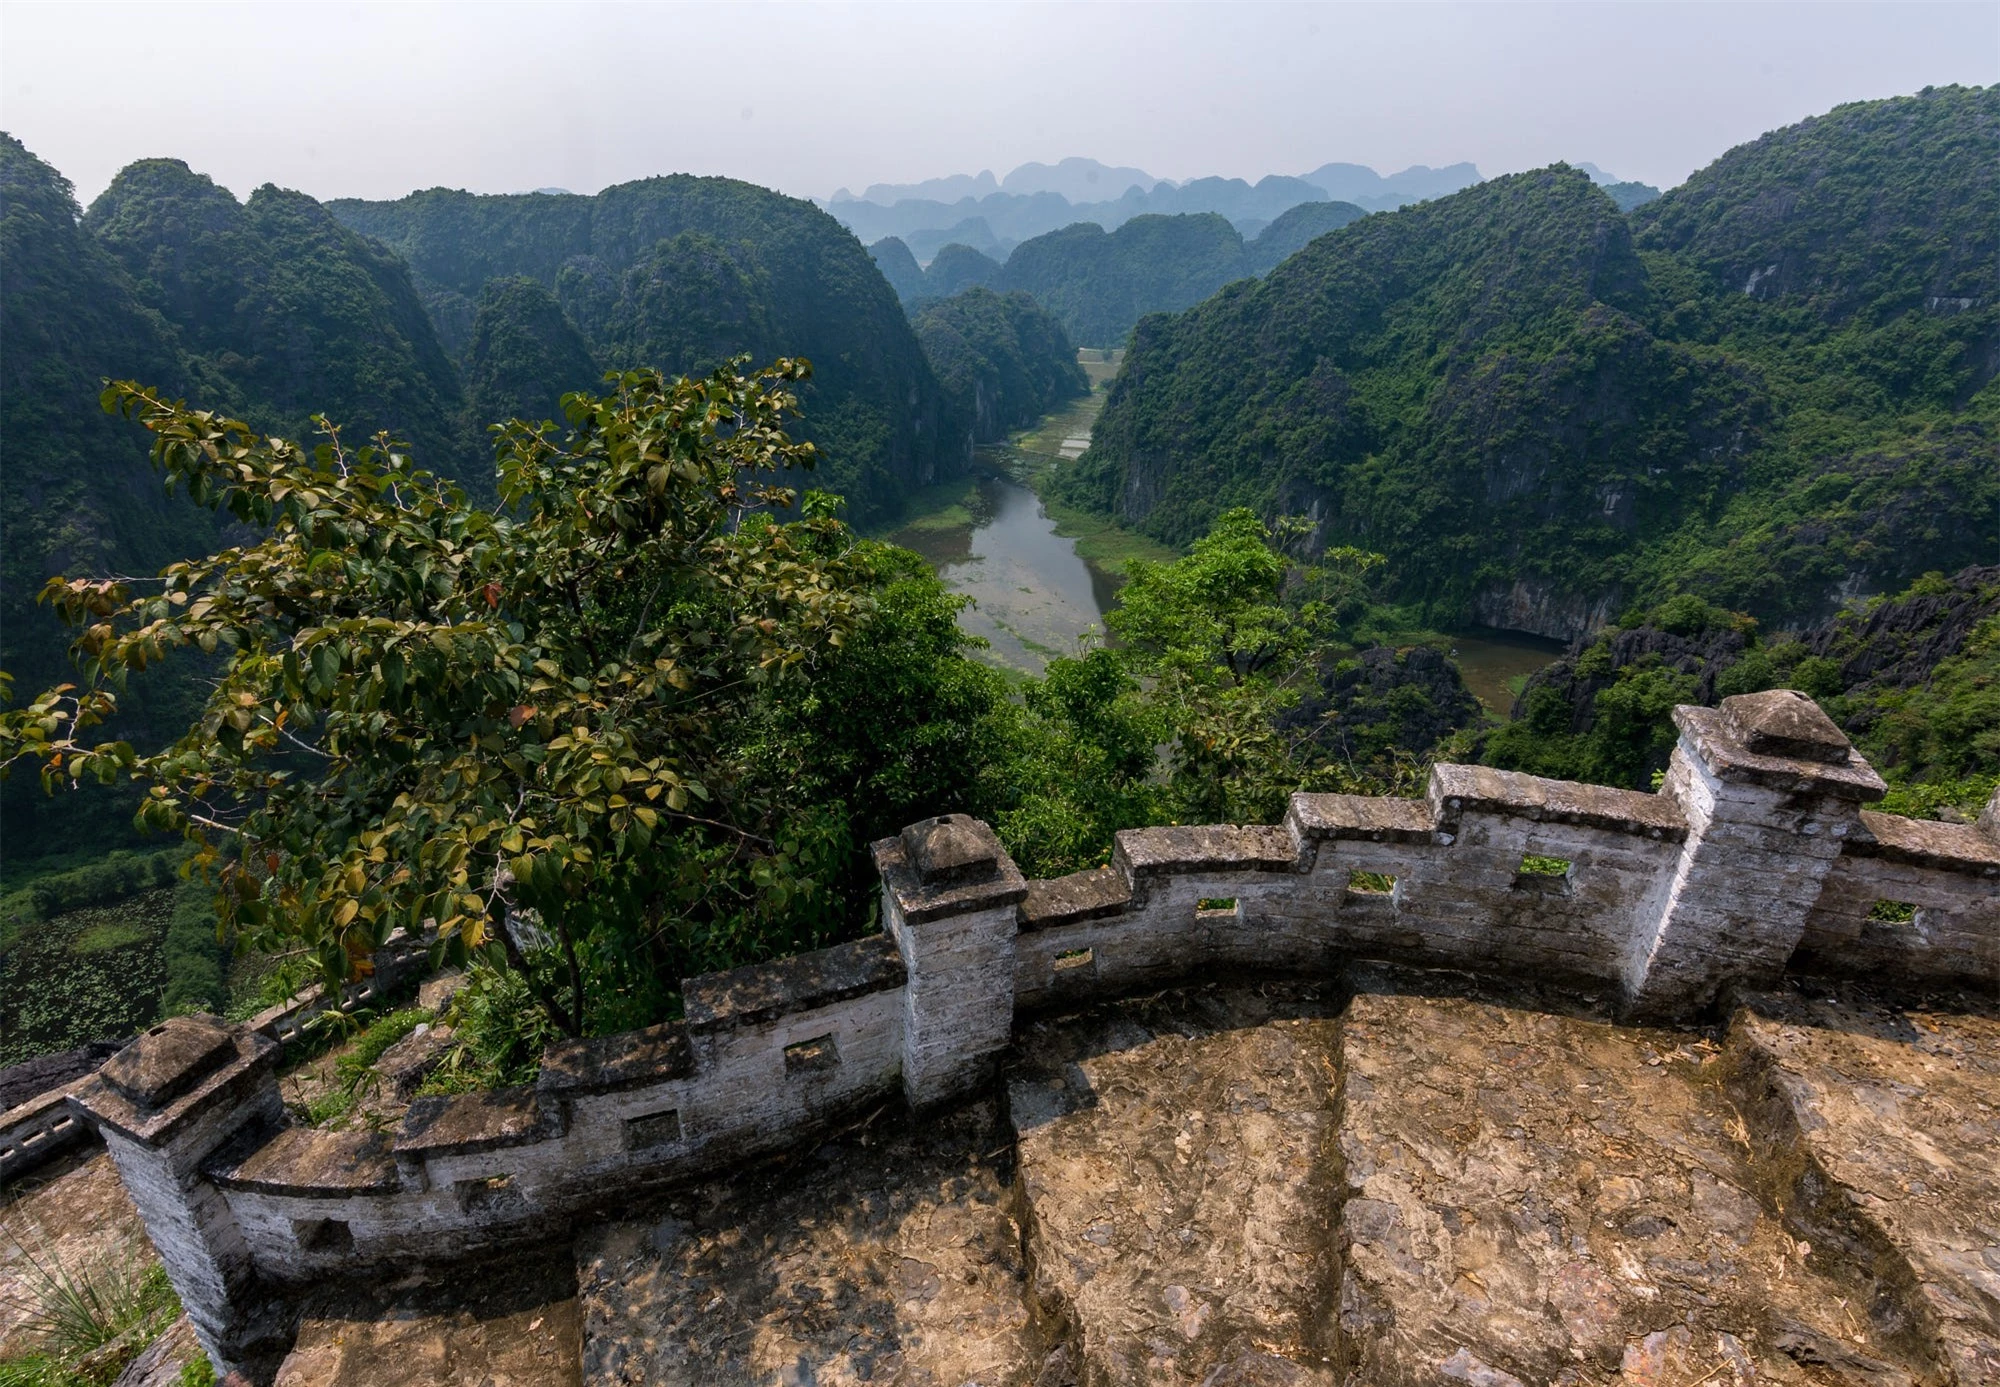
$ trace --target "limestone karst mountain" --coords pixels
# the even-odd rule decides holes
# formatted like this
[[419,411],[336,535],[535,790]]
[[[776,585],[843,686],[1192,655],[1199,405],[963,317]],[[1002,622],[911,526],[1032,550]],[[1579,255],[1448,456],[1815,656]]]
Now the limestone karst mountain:
[[946,403],[895,298],[865,251],[825,213],[805,202],[730,179],[675,176],[620,185],[593,196],[483,196],[436,188],[392,202],[330,202],[333,215],[405,256],[435,315],[449,317],[497,277],[524,275],[551,291],[605,366],[685,371],[734,351],[805,356],[818,367],[806,394],[808,430],[827,456],[817,484],[846,495],[857,517],[894,512],[900,488],[945,476],[964,460],[943,445]]
[[1846,598],[1991,558],[1991,518],[2000,497],[1993,377],[2000,368],[2000,194],[1985,173],[2000,150],[2000,90],[1953,88],[1845,107],[1742,147],[1628,217],[1581,173],[1561,168],[1503,178],[1399,212],[1378,214],[1313,242],[1258,283],[1235,286],[1178,317],[1145,320],[1087,455],[1064,494],[1177,543],[1232,504],[1311,514],[1321,538],[1387,553],[1398,593],[1440,621],[1472,619],[1554,635],[1578,635],[1630,605],[1684,590],[1776,622],[1820,619]]

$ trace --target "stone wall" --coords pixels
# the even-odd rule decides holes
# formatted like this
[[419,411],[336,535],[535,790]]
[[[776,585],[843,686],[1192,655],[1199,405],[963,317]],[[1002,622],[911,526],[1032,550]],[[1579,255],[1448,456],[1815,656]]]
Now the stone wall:
[[186,1017],[148,1032],[65,1099],[75,1115],[99,1125],[209,1353],[223,1366],[250,1360],[267,1330],[252,1289],[354,1268],[453,1258],[554,1231],[577,1211],[799,1142],[834,1120],[899,1096],[920,1107],[958,1097],[987,1079],[1018,1014],[1234,969],[1316,975],[1356,957],[1563,981],[1650,1014],[1698,1014],[1724,985],[1770,980],[1788,967],[1993,988],[2000,975],[2000,806],[1979,827],[1916,823],[1862,810],[1884,786],[1809,698],[1780,691],[1677,712],[1683,735],[1663,792],[1649,795],[1464,766],[1438,765],[1423,800],[1295,795],[1282,825],[1153,828],[1120,833],[1110,867],[1050,881],[1024,881],[988,827],[957,814],[925,821],[876,846],[886,934],[787,960],[685,981],[682,1022],[552,1048],[533,1087],[419,1100],[395,1133],[331,1133],[286,1124],[277,1101],[270,1031]]

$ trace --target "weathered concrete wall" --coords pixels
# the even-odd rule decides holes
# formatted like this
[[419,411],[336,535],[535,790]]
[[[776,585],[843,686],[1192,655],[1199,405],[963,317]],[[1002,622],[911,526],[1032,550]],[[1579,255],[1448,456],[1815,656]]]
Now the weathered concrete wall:
[[[1806,920],[1794,961],[1805,971],[1860,977],[1885,977],[1942,983],[1980,979],[2000,988],[2000,839],[1971,826],[1918,821],[1862,810],[1859,828],[1847,838],[1841,856],[1834,862]],[[1871,918],[1884,905],[1915,907],[1910,919]],[[1910,912],[1892,909],[1880,913],[1895,917]]]
[[6,1183],[93,1136],[92,1127],[69,1102],[70,1095],[83,1087],[91,1076],[85,1075],[19,1104],[0,1116],[0,1184]]
[[[1570,983],[1656,1013],[1700,1010],[1724,983],[1761,983],[1795,966],[1992,988],[2000,975],[2000,810],[1975,827],[1922,824],[1861,811],[1882,783],[1810,701],[1784,692],[1726,700],[1722,710],[1680,709],[1683,737],[1664,791],[1651,795],[1442,764],[1421,801],[1298,794],[1281,826],[1160,827],[1119,833],[1111,866],[1051,881],[1025,882],[988,827],[959,815],[924,821],[873,847],[883,878],[886,934],[791,959],[685,981],[683,1022],[552,1048],[534,1087],[417,1101],[396,1133],[328,1133],[283,1125],[268,1064],[209,1105],[216,1141],[147,1146],[168,1109],[138,1111],[100,1077],[69,1098],[77,1113],[118,1129],[114,1151],[148,1223],[195,1251],[164,1257],[191,1309],[221,1317],[246,1264],[263,1283],[310,1279],[341,1268],[450,1258],[547,1232],[581,1209],[771,1151],[898,1091],[917,1107],[959,1095],[981,1082],[1009,1042],[1016,1015],[1231,969],[1317,975],[1357,956]],[[162,1101],[182,1105],[164,1042],[144,1036],[114,1062],[160,1071]],[[1893,927],[1869,915],[1878,899],[1914,905],[1914,919]],[[270,1040],[209,1022],[208,1049]],[[220,1360],[243,1333],[219,1322],[203,1333]]]

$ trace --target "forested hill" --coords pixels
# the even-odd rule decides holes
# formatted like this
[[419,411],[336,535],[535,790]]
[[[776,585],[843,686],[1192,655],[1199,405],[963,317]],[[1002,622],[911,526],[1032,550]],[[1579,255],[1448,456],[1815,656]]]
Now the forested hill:
[[489,489],[488,468],[460,431],[461,392],[452,361],[441,345],[402,261],[379,244],[340,225],[321,204],[303,194],[266,185],[240,205],[232,193],[175,159],[149,159],[124,168],[84,216],[84,230],[124,265],[143,301],[171,324],[212,383],[209,404],[238,413],[262,429],[297,438],[311,437],[310,416],[324,413],[356,444],[385,429],[406,440],[426,467]]
[[1235,284],[1186,313],[1143,319],[1085,458],[1063,482],[1069,497],[1182,543],[1231,505],[1313,515],[1325,543],[1357,543],[1388,554],[1398,596],[1424,603],[1432,622],[1474,620],[1555,635],[1576,635],[1624,609],[1684,590],[1776,622],[1818,620],[1845,594],[1897,589],[1922,572],[1992,560],[2000,492],[2000,385],[2000,90],[1952,88],[1847,107],[1732,151],[1678,189],[1628,215],[1581,173],[1563,166],[1499,179],[1425,205],[1371,216],[1314,241],[1259,282]]
[[80,212],[67,181],[10,136],[0,135],[0,406],[0,564],[0,666],[17,677],[17,695],[56,681],[64,672],[62,628],[33,599],[54,572],[150,571],[214,540],[213,516],[180,499],[165,497],[146,460],[144,431],[106,415],[97,405],[104,375],[156,380],[164,389],[189,393],[200,377],[168,324],[145,304],[125,269],[78,224]]
[[[166,493],[146,459],[146,434],[99,408],[104,379],[136,379],[282,436],[313,443],[311,416],[325,413],[357,444],[382,429],[411,444],[418,464],[462,480],[476,501],[492,495],[490,423],[509,417],[554,418],[562,393],[595,387],[609,368],[700,369],[738,354],[811,358],[804,433],[822,446],[821,468],[807,483],[846,494],[855,520],[896,513],[908,489],[964,468],[980,431],[1070,387],[1075,351],[1042,310],[964,311],[937,338],[955,385],[941,385],[895,295],[854,237],[811,205],[726,179],[660,178],[582,197],[483,198],[433,191],[388,204],[328,204],[268,185],[244,201],[176,159],[135,162],[83,213],[65,179],[11,137],[0,136],[0,447],[0,540],[0,662],[24,699],[72,676],[68,633],[33,599],[50,576],[151,576],[167,563],[213,549],[222,536],[214,514]],[[17,862],[75,838],[102,841],[104,823],[77,830],[26,775],[0,789],[8,854]],[[134,688],[113,731],[146,745],[191,717],[202,690],[178,665]]]
[[523,276],[547,289],[605,366],[691,371],[733,354],[806,356],[815,364],[815,379],[805,392],[806,432],[826,453],[816,485],[846,494],[858,516],[893,512],[903,490],[963,465],[946,400],[895,297],[867,253],[839,223],[810,203],[734,180],[676,175],[615,186],[595,196],[537,194],[485,196],[434,188],[393,202],[337,201],[327,207],[343,224],[382,241],[408,260],[437,322],[472,324],[475,303],[494,279]]
[[1088,394],[1089,382],[1059,321],[1019,290],[1004,294],[977,287],[927,306],[913,319],[916,331],[974,444],[998,442],[1012,430],[1026,428],[1063,402]]
[[[159,314],[146,306],[126,270],[79,223],[80,211],[68,182],[9,135],[0,135],[0,441],[0,667],[14,676],[17,700],[74,676],[64,654],[70,636],[35,597],[51,573],[145,573],[213,545],[218,533],[213,515],[180,497],[166,497],[146,458],[146,434],[136,426],[106,415],[97,405],[103,376],[137,377],[182,394],[212,387]],[[0,785],[0,839],[15,860],[32,854],[37,823],[56,841],[82,827],[114,839],[125,813],[43,797],[34,775],[15,775]],[[149,721],[162,730],[199,707],[199,697],[181,698],[160,709],[154,683],[138,681],[117,731],[128,736]]]
[[1294,206],[1248,242],[1225,218],[1213,213],[1136,216],[1109,231],[1084,221],[1021,243],[1002,264],[968,245],[946,244],[927,267],[919,269],[906,244],[892,237],[875,244],[870,250],[885,276],[910,308],[975,287],[1025,292],[1054,314],[1071,338],[1082,346],[1117,347],[1144,314],[1180,311],[1203,300],[1231,281],[1265,273],[1318,236],[1363,217],[1363,210],[1348,203],[1318,201]]

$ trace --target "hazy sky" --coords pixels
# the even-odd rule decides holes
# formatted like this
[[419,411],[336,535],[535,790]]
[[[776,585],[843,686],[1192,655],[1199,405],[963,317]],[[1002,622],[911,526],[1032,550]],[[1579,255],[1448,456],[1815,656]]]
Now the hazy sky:
[[808,197],[851,187],[1085,155],[1175,178],[1301,173],[1333,159],[1382,169],[1471,160],[1489,175],[1568,158],[1666,187],[1735,144],[1845,101],[2000,79],[2000,3],[1980,3],[1199,5],[257,4],[36,4],[0,3],[0,124],[72,179],[86,204],[127,161],[156,154],[179,157],[243,195],[267,180],[326,197],[388,197],[439,184],[495,193],[552,185],[588,192],[618,181],[673,171],[728,174]]

